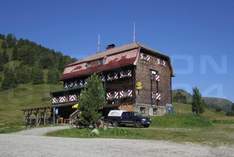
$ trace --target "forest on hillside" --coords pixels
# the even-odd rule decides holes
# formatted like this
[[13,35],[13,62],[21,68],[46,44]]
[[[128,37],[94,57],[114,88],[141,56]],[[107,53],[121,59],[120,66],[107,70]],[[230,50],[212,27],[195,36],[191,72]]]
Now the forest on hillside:
[[0,34],[0,89],[3,90],[14,88],[19,84],[27,84],[25,83],[39,84],[46,83],[51,84],[55,84],[59,82],[59,78],[62,71],[65,65],[70,63],[76,60],[76,59],[64,55],[60,52],[58,52],[52,49],[46,48],[36,43],[26,39],[18,39],[12,34],[8,34],[6,35]]

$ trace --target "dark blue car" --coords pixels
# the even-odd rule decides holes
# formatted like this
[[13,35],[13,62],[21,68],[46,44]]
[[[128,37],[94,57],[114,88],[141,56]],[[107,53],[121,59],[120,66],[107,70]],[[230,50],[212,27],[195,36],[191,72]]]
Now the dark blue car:
[[116,127],[117,126],[127,126],[144,127],[149,127],[151,123],[151,122],[150,118],[142,116],[142,115],[136,112],[130,112],[122,110],[111,110],[108,115],[107,118],[108,123]]

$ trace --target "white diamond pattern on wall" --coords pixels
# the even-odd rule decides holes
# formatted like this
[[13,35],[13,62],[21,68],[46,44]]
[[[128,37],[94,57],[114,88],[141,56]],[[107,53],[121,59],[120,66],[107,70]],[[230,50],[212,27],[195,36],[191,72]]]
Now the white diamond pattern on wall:
[[67,100],[65,96],[60,96],[59,98],[59,102],[62,103],[66,102],[66,100]]
[[74,95],[69,95],[69,100],[70,102],[77,101],[77,97],[74,93]]
[[53,97],[52,100],[52,104],[58,103],[58,99],[55,97]]
[[128,97],[132,97],[133,95],[132,91],[133,93],[133,91],[129,89],[129,90],[114,91],[110,92],[107,93],[107,99],[106,97],[107,100],[120,99]]

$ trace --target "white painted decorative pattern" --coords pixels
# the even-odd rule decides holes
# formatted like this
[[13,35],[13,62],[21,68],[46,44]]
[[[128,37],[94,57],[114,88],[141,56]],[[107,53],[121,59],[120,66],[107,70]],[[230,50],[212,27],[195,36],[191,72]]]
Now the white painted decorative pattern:
[[126,90],[116,91],[109,92],[107,93],[106,98],[107,100],[120,99],[130,97],[134,96],[133,95],[133,91],[130,89]]
[[75,95],[69,95],[68,97],[70,98],[68,99],[70,102],[77,101],[77,96]]
[[54,104],[58,103],[58,99],[55,97],[53,98],[52,99],[52,104]]
[[120,71],[120,78],[131,77],[132,77],[132,71],[131,70],[127,70],[125,71]]
[[52,98],[52,104],[65,103],[69,102],[73,102],[78,101],[78,98],[76,94],[72,94],[72,95],[63,96],[55,97]]
[[160,80],[160,75],[156,74],[154,75],[152,75],[151,78],[152,80],[157,81],[159,82]]
[[140,53],[140,59],[144,61],[144,62],[148,62],[152,61],[152,63],[154,63],[158,65],[162,65],[162,66],[166,67],[166,61],[162,59],[158,58],[151,57],[150,55],[142,53]]
[[150,55],[149,55],[142,53],[140,55],[140,59],[145,61],[149,62],[151,58]]
[[159,100],[160,102],[161,98],[161,94],[157,92],[152,92],[152,99]]

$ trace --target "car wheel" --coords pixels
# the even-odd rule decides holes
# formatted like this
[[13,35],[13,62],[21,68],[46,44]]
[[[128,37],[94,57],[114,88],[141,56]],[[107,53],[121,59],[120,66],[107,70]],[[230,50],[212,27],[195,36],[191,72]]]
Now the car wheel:
[[140,128],[141,127],[141,123],[139,122],[135,122],[135,127]]
[[118,127],[118,122],[114,122],[112,123],[113,127]]

